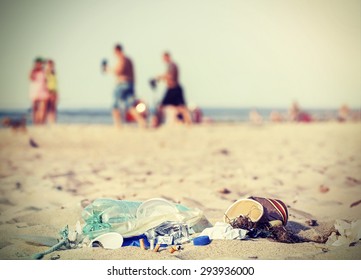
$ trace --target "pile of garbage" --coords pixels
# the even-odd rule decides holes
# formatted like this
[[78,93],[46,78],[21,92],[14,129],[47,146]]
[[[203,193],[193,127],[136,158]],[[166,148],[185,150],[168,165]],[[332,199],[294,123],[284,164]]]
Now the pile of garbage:
[[[60,239],[51,238],[47,239],[31,236],[22,236],[23,239],[51,247],[48,251],[34,255],[33,258],[40,259],[45,255],[60,249],[70,249],[84,247],[99,247],[107,249],[115,249],[127,246],[137,246],[145,250],[152,250],[156,252],[167,250],[171,253],[181,250],[183,244],[192,242],[196,246],[208,245],[213,239],[241,240],[260,237],[273,239],[280,242],[295,243],[307,241],[295,235],[285,228],[288,221],[288,208],[281,200],[259,197],[249,197],[236,200],[224,213],[223,222],[218,222],[213,226],[208,221],[201,210],[189,208],[183,205],[174,203],[162,198],[155,198],[142,202],[101,198],[94,201],[82,210],[82,218],[84,222],[82,227],[79,221],[74,230],[69,230],[67,225],[60,233]],[[356,243],[361,237],[361,221],[350,224],[337,220],[335,227],[338,233],[331,236],[327,244],[337,245],[344,244],[351,240]]]
[[[203,217],[203,212],[198,209],[190,209],[180,204],[176,204],[161,198],[155,198],[142,202],[137,202],[122,200],[102,199],[98,199],[84,209],[82,214],[85,224],[83,230],[83,234],[92,239],[90,246],[93,246],[94,241],[99,241],[102,246],[106,246],[103,234],[112,232],[113,237],[117,234],[122,236],[123,240],[118,243],[119,247],[124,246],[144,246],[154,250],[156,244],[169,245],[178,245],[191,241],[190,236],[200,230],[200,222]],[[110,239],[110,235],[106,235]]]
[[45,255],[60,249],[69,249],[85,247],[101,247],[107,249],[115,249],[126,246],[137,246],[143,249],[150,249],[157,252],[163,249],[168,249],[171,253],[181,249],[181,245],[193,240],[191,236],[196,233],[200,233],[203,229],[211,225],[204,216],[202,211],[198,209],[191,209],[183,205],[173,203],[165,199],[159,198],[152,199],[142,202],[101,198],[95,200],[82,210],[83,227],[79,221],[73,231],[67,225],[60,233],[60,238],[24,235],[18,237],[32,243],[52,247],[44,252],[31,256],[35,259],[42,259]]

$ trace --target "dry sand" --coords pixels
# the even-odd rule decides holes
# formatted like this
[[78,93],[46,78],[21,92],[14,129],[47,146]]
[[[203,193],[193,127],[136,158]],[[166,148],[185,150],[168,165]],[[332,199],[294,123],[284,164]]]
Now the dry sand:
[[[234,200],[252,195],[282,199],[289,207],[290,219],[288,227],[300,235],[317,241],[328,236],[332,230],[335,219],[357,220],[361,218],[361,204],[351,207],[352,203],[361,199],[361,123],[327,123],[307,124],[267,124],[258,126],[247,124],[208,124],[190,127],[176,126],[144,131],[133,127],[126,127],[119,131],[110,126],[82,125],[56,125],[48,127],[29,127],[27,135],[18,134],[6,129],[0,129],[0,259],[25,259],[48,248],[34,245],[13,237],[20,234],[40,235],[57,237],[60,229],[67,225],[73,227],[77,221],[81,221],[82,201],[103,197],[142,201],[156,197],[161,197],[192,207],[201,209],[212,224],[222,220],[224,212]],[[61,259],[275,259],[361,259],[361,245],[335,247],[313,242],[294,244],[285,244],[262,239],[237,241],[215,240],[207,247],[197,247],[186,243],[184,250],[171,254],[167,251],[156,253],[142,250],[136,247],[125,247],[115,250],[84,248],[58,251],[45,257],[47,259],[59,254]],[[310,219],[317,219],[318,226],[311,227],[305,222]],[[29,146],[29,136],[39,144],[38,149]],[[218,191],[227,188],[231,193],[223,194]]]

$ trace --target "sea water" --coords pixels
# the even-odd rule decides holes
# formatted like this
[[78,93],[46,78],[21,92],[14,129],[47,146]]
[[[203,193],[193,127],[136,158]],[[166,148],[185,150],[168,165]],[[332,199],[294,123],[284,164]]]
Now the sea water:
[[[111,109],[107,108],[89,108],[85,109],[59,109],[58,114],[57,122],[63,124],[101,124],[110,125],[112,124]],[[203,114],[203,118],[209,121],[218,122],[245,122],[249,120],[249,113],[255,108],[226,108],[206,107],[201,109]],[[29,125],[31,125],[31,109],[17,109],[15,110],[0,110],[0,119],[5,117],[18,118],[25,116]],[[305,111],[316,117],[319,120],[336,119],[337,115],[337,109],[305,109]],[[267,121],[271,112],[276,111],[284,115],[288,113],[286,108],[261,108],[256,111]]]

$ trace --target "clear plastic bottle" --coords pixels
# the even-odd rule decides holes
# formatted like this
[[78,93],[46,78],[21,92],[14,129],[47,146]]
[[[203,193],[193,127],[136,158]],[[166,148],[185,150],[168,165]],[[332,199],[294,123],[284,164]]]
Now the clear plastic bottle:
[[[160,198],[151,199],[144,202],[99,198],[85,208],[82,213],[82,217],[86,224],[83,228],[83,233],[91,238],[93,238],[110,231],[114,231],[119,233],[124,237],[136,236],[144,233],[151,229],[156,227],[165,222],[169,221],[183,224],[187,223],[191,227],[200,220],[203,214],[200,210],[192,210],[182,205],[172,203]],[[187,233],[188,229],[182,228],[175,229],[173,223],[166,225],[179,233],[183,231],[182,237],[187,238]]]
[[122,224],[128,228],[131,228],[132,223],[128,223],[128,222],[136,219],[136,212],[141,202],[101,198],[95,200],[92,204],[88,205],[82,212],[82,217],[86,224],[83,229],[83,233],[87,235],[92,238],[104,233],[108,232]]

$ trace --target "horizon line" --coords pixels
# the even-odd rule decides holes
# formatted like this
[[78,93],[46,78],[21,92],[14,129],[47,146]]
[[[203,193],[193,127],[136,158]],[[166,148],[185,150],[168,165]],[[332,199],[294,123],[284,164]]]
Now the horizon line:
[[[207,106],[196,106],[202,109],[245,109],[254,110],[252,109],[259,110],[274,110],[272,109],[284,110],[289,108],[289,106],[286,107],[282,106],[279,107],[275,106],[258,106],[260,107],[254,106],[218,106],[211,105]],[[58,111],[71,110],[111,110],[111,108],[104,106],[97,107],[91,106],[87,107],[58,107]],[[341,107],[333,107],[329,106],[325,107],[304,107],[300,106],[301,110],[337,110]],[[22,107],[2,108],[0,106],[0,111],[19,111],[23,110],[27,111],[31,110],[31,107]],[[361,106],[356,108],[356,106],[354,107],[348,107],[352,110],[361,110]],[[152,108],[152,106],[148,107]],[[191,107],[193,106],[189,106],[187,107]]]

